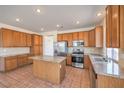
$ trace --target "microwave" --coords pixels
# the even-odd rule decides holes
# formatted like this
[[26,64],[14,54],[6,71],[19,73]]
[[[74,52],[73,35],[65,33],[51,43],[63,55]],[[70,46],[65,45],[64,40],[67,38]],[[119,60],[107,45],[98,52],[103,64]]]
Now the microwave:
[[79,47],[84,46],[84,41],[82,40],[75,40],[77,41],[73,41],[72,44],[73,47]]

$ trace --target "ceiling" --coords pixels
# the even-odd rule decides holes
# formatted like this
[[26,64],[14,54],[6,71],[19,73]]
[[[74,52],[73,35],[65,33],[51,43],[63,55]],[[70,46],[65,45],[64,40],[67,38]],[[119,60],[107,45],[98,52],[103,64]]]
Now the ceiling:
[[[40,5],[42,6],[36,5],[0,5],[0,22],[3,23],[10,25],[20,27],[29,30],[37,32],[42,32],[41,29],[42,28],[44,28],[44,31],[51,31],[59,29],[55,26],[58,24],[63,26],[64,27],[58,30],[65,30],[74,29],[83,28],[96,25],[96,24],[100,23],[103,18],[103,14],[102,16],[96,16],[98,12],[103,12],[106,6],[102,5]],[[40,13],[36,12],[36,9],[40,9]],[[17,23],[16,18],[19,18],[20,20],[20,22],[18,22]],[[76,24],[76,21],[79,21],[79,24]]]

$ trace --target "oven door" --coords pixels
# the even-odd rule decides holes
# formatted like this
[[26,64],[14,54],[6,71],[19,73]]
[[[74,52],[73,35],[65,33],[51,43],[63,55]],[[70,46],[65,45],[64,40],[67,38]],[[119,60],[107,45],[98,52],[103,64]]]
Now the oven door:
[[80,57],[72,56],[72,62],[77,63],[83,63],[84,62],[83,57]]

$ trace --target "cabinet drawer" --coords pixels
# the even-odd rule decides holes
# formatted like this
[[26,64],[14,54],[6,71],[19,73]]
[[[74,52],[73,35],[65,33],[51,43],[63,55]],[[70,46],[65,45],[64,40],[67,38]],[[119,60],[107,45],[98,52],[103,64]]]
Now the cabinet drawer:
[[20,66],[24,66],[22,65],[28,64],[28,56],[26,55],[21,55],[23,56],[18,56],[18,65]]
[[8,57],[6,58],[5,59],[5,69],[6,71],[11,70],[17,68],[17,57]]

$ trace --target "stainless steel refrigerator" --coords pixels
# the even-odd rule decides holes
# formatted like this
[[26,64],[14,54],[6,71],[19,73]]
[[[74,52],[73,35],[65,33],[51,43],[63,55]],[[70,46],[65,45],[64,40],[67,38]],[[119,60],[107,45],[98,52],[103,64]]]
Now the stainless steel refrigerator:
[[54,55],[57,56],[67,56],[68,49],[67,46],[67,42],[65,41],[61,41],[63,42],[58,42],[54,43]]

